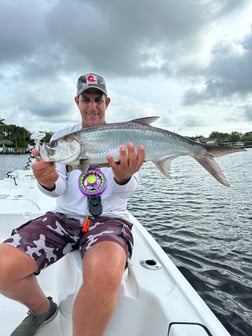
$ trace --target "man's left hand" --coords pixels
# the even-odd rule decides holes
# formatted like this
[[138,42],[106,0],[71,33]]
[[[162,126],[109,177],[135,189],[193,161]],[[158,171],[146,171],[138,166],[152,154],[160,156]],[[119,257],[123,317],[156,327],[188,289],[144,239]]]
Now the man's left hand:
[[115,180],[118,184],[126,184],[130,179],[132,175],[138,171],[141,167],[144,161],[145,155],[144,150],[144,146],[142,145],[138,145],[138,149],[136,153],[134,145],[132,142],[128,142],[127,146],[120,146],[120,161],[119,163],[115,162],[112,156],[113,155],[107,155],[107,159],[109,164],[113,171]]

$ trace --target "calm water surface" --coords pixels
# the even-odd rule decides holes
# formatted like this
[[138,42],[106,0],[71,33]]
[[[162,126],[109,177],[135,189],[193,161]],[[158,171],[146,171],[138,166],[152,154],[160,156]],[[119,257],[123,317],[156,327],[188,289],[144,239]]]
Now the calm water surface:
[[[197,163],[190,158],[179,158],[172,162],[171,170],[172,179],[167,181],[151,163],[146,163],[140,172],[140,186],[138,190],[129,202],[129,208],[154,237],[173,260],[185,276],[229,331],[232,336],[252,336],[252,190],[252,148],[245,152],[233,154],[217,159],[231,185],[230,189],[222,186]],[[5,177],[7,172],[16,168],[22,168],[26,165],[27,155],[0,155],[0,178]]]

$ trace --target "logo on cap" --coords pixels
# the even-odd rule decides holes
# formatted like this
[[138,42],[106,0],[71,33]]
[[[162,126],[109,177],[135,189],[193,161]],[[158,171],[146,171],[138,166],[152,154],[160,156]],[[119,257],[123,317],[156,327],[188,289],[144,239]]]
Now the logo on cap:
[[89,84],[97,84],[97,78],[96,76],[92,74],[88,74],[87,76],[86,74],[86,83]]

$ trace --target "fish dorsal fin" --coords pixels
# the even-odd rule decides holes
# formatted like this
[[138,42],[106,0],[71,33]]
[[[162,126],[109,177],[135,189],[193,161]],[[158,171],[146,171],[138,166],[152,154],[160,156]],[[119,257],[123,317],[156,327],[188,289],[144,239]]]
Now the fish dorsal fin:
[[138,123],[140,124],[149,125],[154,122],[158,119],[159,119],[159,116],[149,116],[151,117],[146,117],[134,119],[129,121],[130,122]]

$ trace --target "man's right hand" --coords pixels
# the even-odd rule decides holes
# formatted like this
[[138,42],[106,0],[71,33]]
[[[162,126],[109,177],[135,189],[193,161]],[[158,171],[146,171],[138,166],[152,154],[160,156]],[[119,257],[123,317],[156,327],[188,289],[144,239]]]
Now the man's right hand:
[[[56,170],[55,163],[53,162],[47,162],[37,160],[33,162],[32,167],[33,173],[36,178],[41,185],[46,189],[50,191],[54,190],[55,188],[55,182],[56,182],[58,178],[58,174]],[[40,158],[40,154],[37,149],[33,149],[32,151],[32,155],[36,158]]]

